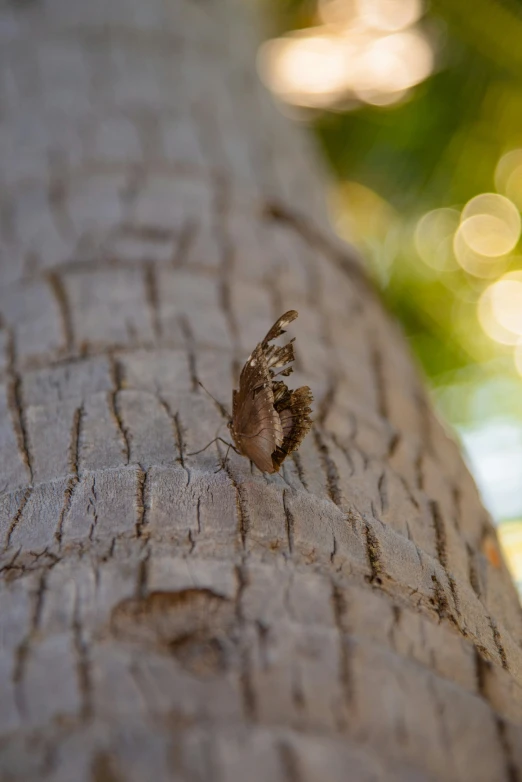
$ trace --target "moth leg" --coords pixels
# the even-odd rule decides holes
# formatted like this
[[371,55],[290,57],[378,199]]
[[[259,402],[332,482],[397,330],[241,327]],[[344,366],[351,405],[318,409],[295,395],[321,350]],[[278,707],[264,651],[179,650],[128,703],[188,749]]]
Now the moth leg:
[[203,452],[209,448],[212,444],[219,441],[226,445],[229,449],[231,448],[239,455],[241,455],[239,451],[230,443],[229,443],[221,437],[217,437],[212,440],[203,448],[195,452],[187,453],[186,456],[196,455]]
[[226,468],[226,464],[228,459],[228,455],[231,448],[234,448],[235,452],[239,454],[240,453],[230,444],[226,444],[228,445],[224,460],[222,461],[221,466],[219,469],[214,471],[214,475],[220,472]]

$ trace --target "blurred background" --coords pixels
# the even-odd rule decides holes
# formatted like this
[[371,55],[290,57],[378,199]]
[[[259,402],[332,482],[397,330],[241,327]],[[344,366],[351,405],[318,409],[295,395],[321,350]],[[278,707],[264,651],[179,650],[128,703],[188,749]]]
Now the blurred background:
[[431,386],[434,405],[459,438],[486,505],[496,522],[507,560],[522,594],[522,246],[521,242],[522,174],[522,6],[515,0],[434,0],[428,5],[420,0],[267,0],[273,30],[258,54],[258,71],[286,115],[311,126],[336,182],[328,193],[331,219],[336,231],[359,248],[372,274],[402,325]]

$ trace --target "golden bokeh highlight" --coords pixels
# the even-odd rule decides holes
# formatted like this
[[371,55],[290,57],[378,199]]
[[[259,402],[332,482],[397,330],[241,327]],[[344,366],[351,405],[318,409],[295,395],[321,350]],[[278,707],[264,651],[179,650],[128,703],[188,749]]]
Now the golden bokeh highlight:
[[357,104],[361,101],[374,105],[388,105],[399,102],[412,87],[426,79],[432,72],[435,66],[433,48],[426,34],[413,25],[423,13],[421,0],[323,0],[319,6],[320,17],[324,24],[268,41],[261,46],[258,55],[258,68],[261,78],[269,88],[285,102],[298,106],[321,109],[332,106]]
[[517,335],[500,324],[497,319],[495,310],[493,306],[493,295],[492,286],[488,286],[482,294],[478,303],[477,316],[484,333],[494,341],[504,345],[516,345],[519,339]]
[[459,225],[460,214],[456,209],[448,208],[439,208],[431,211],[422,216],[417,223],[414,234],[414,241],[416,249],[420,257],[427,265],[436,270],[441,271],[454,270],[457,266],[453,250],[453,236]]
[[514,248],[519,240],[521,229],[520,215],[516,207],[507,197],[494,193],[483,193],[471,199],[462,210],[460,226],[454,236],[453,247],[456,259],[462,268],[469,274],[479,278],[492,279],[499,276],[505,269],[509,261],[507,256]]
[[501,547],[508,567],[514,580],[520,584],[522,580],[522,521],[516,520],[511,521],[507,521],[499,525],[497,531]]
[[475,251],[466,241],[463,231],[463,226],[461,223],[453,239],[453,250],[456,258],[460,266],[469,274],[475,277],[483,279],[493,279],[503,272],[507,266],[508,260],[505,256],[498,258],[485,256]]
[[490,214],[479,214],[464,220],[461,225],[460,229],[463,240],[475,253],[490,258],[495,258],[509,253],[517,243],[518,237],[503,220]]
[[499,280],[490,286],[492,307],[493,314],[500,326],[518,337],[522,336],[522,271],[515,271],[505,275]]
[[520,236],[521,226],[521,218],[518,210],[511,200],[496,193],[484,193],[473,198],[467,203],[462,212],[462,227],[463,237],[469,247],[479,254],[489,257],[497,257],[509,253],[515,246]]
[[519,210],[522,210],[522,149],[514,149],[502,156],[497,165],[495,173],[495,183],[496,189],[510,199],[516,205]]
[[431,47],[424,35],[419,32],[411,30],[380,37],[367,44],[359,54],[354,69],[352,87],[355,94],[365,102],[382,105],[384,99],[388,101],[400,99],[408,89],[427,78],[434,68],[433,55]]
[[506,274],[486,288],[479,301],[478,312],[479,321],[486,334],[499,343],[509,345],[517,345],[522,337],[522,271],[514,271]]
[[395,32],[406,28],[414,24],[423,14],[424,10],[423,3],[419,0],[319,0],[318,12],[321,19],[325,24],[332,24],[358,26],[363,25],[367,28],[389,32]]
[[328,106],[332,101],[345,94],[347,87],[347,75],[350,71],[351,49],[344,40],[336,35],[325,33],[322,28],[316,28],[315,32],[307,30],[305,34],[299,33],[268,41],[261,46],[258,55],[258,67],[261,78],[279,97],[288,102],[303,106],[316,107]]
[[423,6],[420,0],[360,0],[357,4],[360,18],[368,27],[385,31],[392,32],[402,30],[414,24],[423,15]]

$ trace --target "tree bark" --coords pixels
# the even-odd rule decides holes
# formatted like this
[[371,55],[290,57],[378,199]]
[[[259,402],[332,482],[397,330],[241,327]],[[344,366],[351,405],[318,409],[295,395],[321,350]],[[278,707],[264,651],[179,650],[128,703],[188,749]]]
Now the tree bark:
[[[49,0],[3,4],[0,14],[1,310],[2,385],[0,444],[0,779],[64,782],[177,782],[442,780],[512,782],[522,779],[522,620],[518,599],[497,549],[496,537],[458,450],[435,418],[399,330],[386,313],[352,253],[337,243],[324,218],[319,174],[307,140],[277,112],[255,78],[255,29],[243,2],[208,0]],[[228,406],[239,366],[275,319],[286,309],[295,307],[299,382],[311,384],[315,397],[315,428],[277,476],[265,476],[236,454],[220,472],[218,446],[190,456],[214,437],[224,418],[198,381]]]

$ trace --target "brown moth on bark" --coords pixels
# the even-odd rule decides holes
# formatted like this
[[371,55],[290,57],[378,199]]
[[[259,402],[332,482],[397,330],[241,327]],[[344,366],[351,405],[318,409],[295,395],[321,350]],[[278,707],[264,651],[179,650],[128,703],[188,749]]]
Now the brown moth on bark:
[[292,451],[297,450],[312,425],[310,404],[314,400],[310,389],[307,385],[291,391],[284,381],[274,378],[291,375],[293,369],[289,364],[294,361],[293,339],[282,347],[269,344],[286,332],[282,329],[298,317],[298,311],[290,310],[279,318],[248,358],[240,374],[239,390],[233,390],[233,415],[229,427],[239,453],[247,457],[261,470],[268,473],[277,472],[285,459]]
[[[490,522],[460,454],[433,412],[402,335],[382,306],[351,248],[339,246],[326,215],[320,174],[306,136],[277,111],[255,77],[256,0],[163,0],[99,2],[48,0],[38,3],[0,3],[0,767],[0,782],[382,782],[513,782],[522,780],[522,612]],[[215,394],[230,388],[237,355],[246,358],[273,315],[293,308],[300,312],[299,361],[314,395],[314,427],[277,476],[267,480],[239,457],[216,474],[214,460],[194,456],[223,422],[223,416],[198,390],[201,381]],[[288,452],[288,422],[281,377],[269,379]]]

